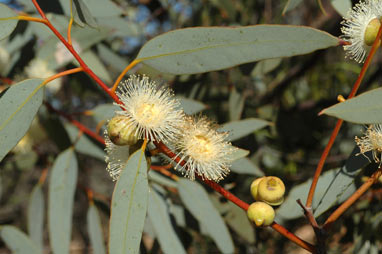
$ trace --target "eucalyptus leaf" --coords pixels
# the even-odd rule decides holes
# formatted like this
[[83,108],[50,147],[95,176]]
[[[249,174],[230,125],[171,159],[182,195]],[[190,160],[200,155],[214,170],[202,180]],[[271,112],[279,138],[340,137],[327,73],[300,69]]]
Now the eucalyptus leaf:
[[261,119],[252,118],[248,118],[238,121],[232,121],[224,124],[217,130],[224,132],[229,132],[229,137],[228,135],[229,140],[233,141],[239,139],[252,133],[255,131],[260,129],[270,124],[270,123],[266,121]]
[[[112,79],[109,74],[108,71],[98,56],[89,49],[90,50],[87,50],[81,54],[81,57],[86,64],[96,73],[97,73],[97,76],[107,83],[112,83]],[[78,62],[74,61],[74,65],[80,66]]]
[[[369,163],[368,159],[361,155],[356,155],[359,153],[359,149],[355,148],[343,167],[339,169],[330,170],[321,175],[316,189],[312,206],[314,211],[314,215],[317,217],[333,206],[342,202],[345,200],[356,190],[355,179],[363,167]],[[294,219],[303,216],[303,212],[300,206],[296,202],[297,199],[301,199],[304,203],[308,195],[312,179],[309,180],[292,188],[284,202],[276,212],[276,218],[281,219]]]
[[232,146],[232,150],[233,149],[235,150],[230,154],[226,156],[228,156],[228,160],[230,161],[234,161],[247,156],[249,153],[249,151],[244,149],[239,148],[234,146]]
[[25,134],[29,128],[33,119],[42,103],[44,93],[42,88],[40,85],[43,81],[40,79],[29,79],[13,85],[8,89],[1,93],[0,102],[0,161],[4,158],[7,153],[12,149]]
[[231,166],[231,170],[236,173],[243,174],[248,174],[256,176],[264,176],[264,174],[249,158],[245,157],[243,158],[241,158],[233,162]]
[[70,243],[71,239],[72,219],[74,196],[77,183],[78,166],[76,157],[73,148],[68,148],[59,155],[55,161],[50,176],[48,209],[49,235],[52,252],[56,254],[69,254]]
[[310,53],[317,50],[339,45],[339,39],[325,32],[313,28],[300,26],[272,25],[254,25],[256,26],[238,27],[199,27],[180,29],[168,32],[158,36],[149,41],[143,46],[138,54],[137,59],[154,68],[165,73],[178,74],[191,74],[200,73],[223,69],[235,66],[240,64],[272,58],[288,57]]
[[42,254],[42,253],[35,244],[25,233],[21,231],[17,228],[13,226],[1,226],[0,229],[0,235],[2,239],[6,244],[12,251],[13,254]]
[[181,106],[186,114],[188,115],[192,115],[204,110],[205,109],[208,107],[204,104],[198,101],[187,98],[181,97],[176,97],[179,99]]
[[298,6],[302,1],[303,0],[288,0],[288,1],[283,10],[282,14],[285,15],[285,13],[291,10],[292,10]]
[[343,17],[347,17],[348,12],[350,11],[352,7],[352,3],[351,0],[331,0],[331,3],[334,9]]
[[117,106],[111,103],[104,103],[106,104],[101,104],[97,106],[91,111],[93,117],[97,123],[100,123],[101,121],[105,121],[112,118],[115,114],[115,110],[116,111],[121,109]]
[[176,234],[172,225],[169,213],[169,207],[163,199],[155,190],[150,190],[149,195],[148,216],[153,226],[154,230],[159,242],[162,249],[164,253],[169,254],[178,254],[187,253],[184,249],[177,235]]
[[363,124],[382,123],[382,116],[381,112],[382,108],[382,102],[381,98],[382,94],[382,88],[378,88],[364,93],[348,100],[336,104],[330,107],[323,110],[322,113],[342,119],[346,121]]
[[40,184],[37,184],[32,191],[29,201],[28,208],[27,213],[28,211],[28,233],[31,239],[36,245],[39,249],[41,253],[43,249],[43,228],[44,224],[45,204],[44,198],[41,186]]
[[234,88],[231,89],[228,102],[229,108],[229,117],[230,121],[236,121],[240,120],[241,116],[244,106],[245,98],[242,94],[238,93],[236,89]]
[[116,184],[113,194],[111,210],[109,241],[109,253],[118,254],[132,254],[139,253],[139,248],[147,210],[148,192],[147,170],[148,168],[147,162],[143,151],[140,149],[130,156],[125,167],[122,171]]
[[1,3],[0,6],[0,40],[1,40],[9,36],[13,31],[15,29],[18,22],[18,20],[16,19],[6,19],[6,18],[19,16],[14,12],[14,11],[4,4]]
[[106,254],[106,250],[102,231],[102,227],[100,217],[97,209],[93,203],[89,205],[89,208],[87,214],[87,226],[89,234],[90,242],[93,249],[93,254]]
[[269,59],[263,60],[258,62],[255,67],[251,73],[251,76],[254,76],[263,75],[273,70],[279,66],[282,60],[281,58],[275,58],[273,59]]
[[204,189],[199,183],[188,180],[184,178],[180,178],[178,182],[179,186],[178,188],[180,197],[182,201],[186,207],[191,213],[200,223],[204,225],[209,234],[222,253],[234,253],[234,249],[233,242],[227,227],[224,222],[222,218],[218,212],[209,199],[208,195]]

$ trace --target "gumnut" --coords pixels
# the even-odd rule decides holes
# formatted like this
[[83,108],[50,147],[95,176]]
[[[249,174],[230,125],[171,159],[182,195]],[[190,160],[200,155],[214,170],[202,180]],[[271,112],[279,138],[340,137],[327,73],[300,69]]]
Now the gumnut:
[[107,125],[107,133],[111,141],[116,145],[122,146],[127,145],[133,145],[137,143],[138,139],[136,135],[136,129],[132,127],[127,125],[128,119],[126,116],[117,116],[119,115],[115,116],[110,120],[109,121]]
[[379,19],[375,18],[370,21],[365,30],[364,37],[364,43],[369,46],[372,46],[377,36],[381,23]]
[[249,207],[247,211],[247,215],[249,219],[255,223],[257,227],[264,226],[268,226],[272,224],[274,220],[275,216],[275,212],[273,208],[269,205],[263,202],[259,201],[252,203]]
[[254,199],[257,200],[258,200],[258,186],[261,180],[262,180],[266,177],[260,177],[262,178],[258,178],[253,181],[250,187],[251,193]]
[[279,205],[284,202],[285,186],[283,182],[280,178],[273,176],[267,176],[269,177],[265,177],[258,183],[257,192],[257,196],[256,200],[265,202],[270,205],[275,206]]

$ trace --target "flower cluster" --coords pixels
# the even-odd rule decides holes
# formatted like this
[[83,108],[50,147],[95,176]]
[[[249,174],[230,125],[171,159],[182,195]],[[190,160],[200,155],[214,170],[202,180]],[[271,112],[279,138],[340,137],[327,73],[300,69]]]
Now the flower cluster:
[[160,87],[146,76],[138,76],[132,75],[129,79],[122,83],[117,95],[122,102],[120,106],[123,110],[114,112],[117,114],[108,122],[106,133],[107,169],[113,179],[117,179],[127,160],[129,152],[128,145],[134,145],[138,140],[147,139],[148,141],[161,142],[175,149],[176,157],[169,159],[173,160],[180,158],[182,162],[174,165],[178,170],[194,181],[196,174],[205,179],[216,181],[223,179],[229,172],[230,163],[233,159],[230,155],[236,150],[226,139],[228,133],[218,132],[216,126],[204,117],[196,117],[186,116],[180,106],[180,102],[175,98],[173,92],[168,88]]
[[356,136],[355,140],[360,149],[360,154],[362,154],[367,158],[368,158],[365,154],[365,153],[370,151],[372,152],[372,156],[375,162],[380,163],[382,162],[382,125],[380,124],[376,124],[374,125],[370,125],[366,131],[364,136],[360,138]]
[[381,25],[380,21],[382,16],[382,0],[366,0],[363,2],[361,2],[355,5],[353,9],[348,13],[348,17],[344,19],[341,24],[344,26],[341,29],[343,34],[341,38],[350,44],[348,45],[344,45],[344,49],[348,57],[360,63],[364,61],[367,55],[367,54],[375,40],[380,26]]

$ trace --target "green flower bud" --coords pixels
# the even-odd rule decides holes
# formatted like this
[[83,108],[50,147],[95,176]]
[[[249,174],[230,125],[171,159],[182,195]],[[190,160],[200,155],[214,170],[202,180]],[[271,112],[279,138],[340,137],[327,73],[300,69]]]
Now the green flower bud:
[[261,180],[262,180],[266,177],[260,177],[262,178],[258,178],[253,181],[250,187],[251,193],[254,199],[257,200],[258,200],[258,186]]
[[115,116],[108,122],[107,127],[107,132],[110,139],[115,145],[123,146],[126,145],[133,145],[137,143],[138,139],[136,135],[136,129],[132,127],[127,125],[128,121],[128,118],[124,116],[117,116],[119,115]]
[[275,216],[275,212],[273,208],[269,205],[263,202],[253,202],[249,207],[247,211],[247,215],[249,219],[255,223],[257,227],[264,226],[268,226],[272,224],[274,220]]
[[370,21],[365,30],[364,37],[364,43],[369,46],[372,46],[377,36],[381,23],[379,20],[380,19],[375,18]]
[[262,201],[274,206],[280,205],[284,200],[285,188],[285,186],[281,179],[277,177],[271,176],[267,177],[265,177],[259,182],[257,192],[257,200]]

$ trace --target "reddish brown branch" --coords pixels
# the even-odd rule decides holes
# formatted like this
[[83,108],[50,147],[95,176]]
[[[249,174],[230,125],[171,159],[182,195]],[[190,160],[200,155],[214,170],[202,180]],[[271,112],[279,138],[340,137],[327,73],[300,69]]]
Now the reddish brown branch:
[[[317,184],[327,157],[337,136],[343,122],[343,120],[338,120],[334,129],[332,133],[329,141],[322,154],[319,162],[316,169],[312,182],[308,195],[306,203],[306,207],[311,207],[313,200],[314,195]],[[376,39],[374,42],[369,54],[354,85],[347,99],[354,97],[359,88],[359,87],[374,56],[376,51],[380,44],[380,40]],[[379,30],[376,38],[381,38],[382,32],[382,25]]]

